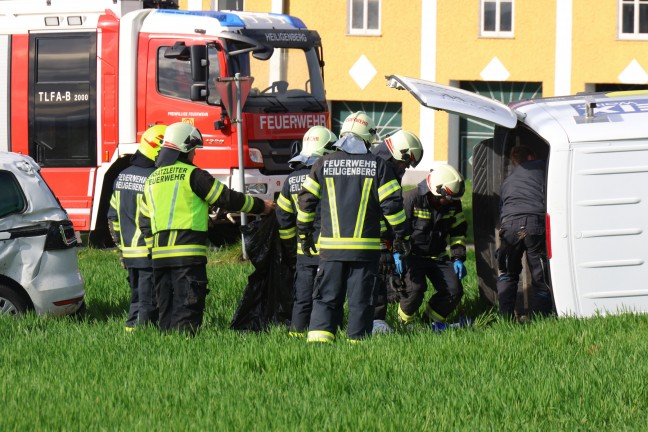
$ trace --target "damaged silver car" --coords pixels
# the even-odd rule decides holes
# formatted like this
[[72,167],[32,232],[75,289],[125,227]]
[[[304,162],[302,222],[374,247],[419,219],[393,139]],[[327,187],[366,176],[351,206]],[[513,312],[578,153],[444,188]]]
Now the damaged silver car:
[[57,316],[71,314],[84,307],[84,282],[78,267],[77,238],[71,221],[39,172],[40,168],[31,157],[14,153],[0,152],[0,314],[17,314],[32,310],[37,313]]

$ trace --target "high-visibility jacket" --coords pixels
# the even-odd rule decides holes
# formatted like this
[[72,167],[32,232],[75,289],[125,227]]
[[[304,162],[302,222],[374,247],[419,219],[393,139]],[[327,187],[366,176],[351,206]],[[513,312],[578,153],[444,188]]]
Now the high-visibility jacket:
[[466,257],[466,243],[467,223],[464,216],[460,200],[453,200],[448,205],[442,206],[437,209],[433,206],[428,198],[429,190],[424,180],[414,189],[408,190],[403,197],[408,223],[411,228],[411,238],[412,254],[427,257],[439,258],[447,255],[447,249],[450,244],[450,256],[453,260],[458,259],[464,261]]
[[208,209],[209,205],[216,205],[230,210],[254,213],[261,213],[264,208],[263,200],[231,190],[205,171],[185,162],[178,160],[172,165],[160,167],[150,175],[144,186],[145,200],[140,224],[152,245],[153,268],[170,267],[207,263],[207,249]]
[[125,267],[130,268],[151,268],[150,250],[140,229],[138,221],[142,208],[143,190],[145,181],[155,169],[153,161],[140,154],[136,153],[131,160],[131,165],[119,173],[113,185],[113,191],[107,216],[109,224],[111,224],[113,239],[121,251]]
[[297,219],[297,225],[299,234],[312,232],[317,205],[321,200],[321,234],[319,238],[320,258],[332,261],[368,261],[377,260],[380,255],[381,218],[384,216],[394,231],[396,237],[409,238],[409,230],[405,217],[400,186],[393,173],[387,166],[384,160],[371,153],[352,154],[339,150],[319,159],[315,163],[298,196],[299,209]]
[[[303,183],[306,179],[310,171],[310,167],[302,166],[302,168],[296,170],[289,174],[285,181],[280,194],[277,199],[277,205],[275,211],[278,222],[280,238],[283,241],[288,241],[297,242],[297,253],[301,262],[305,264],[317,264],[319,260],[319,247],[317,247],[318,252],[313,253],[314,257],[309,257],[303,254],[301,247],[301,242],[298,241],[296,224],[298,209],[297,199]],[[319,206],[317,206],[313,223],[313,238],[317,245],[320,232],[320,213]]]

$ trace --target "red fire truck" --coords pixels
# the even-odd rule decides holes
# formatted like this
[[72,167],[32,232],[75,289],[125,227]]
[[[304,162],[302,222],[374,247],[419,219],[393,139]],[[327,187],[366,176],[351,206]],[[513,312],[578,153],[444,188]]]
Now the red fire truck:
[[97,245],[110,244],[105,217],[114,179],[119,171],[126,167],[142,133],[150,126],[180,121],[192,123],[203,132],[205,147],[198,151],[196,163],[229,186],[241,191],[238,169],[237,130],[231,120],[237,113],[228,113],[217,89],[218,82],[238,74],[255,78],[243,108],[243,127],[245,190],[265,198],[275,198],[287,173],[290,154],[308,128],[329,122],[323,82],[323,64],[321,40],[317,32],[307,29],[302,21],[289,15],[266,13],[141,9],[141,1],[127,0],[0,0],[0,149],[31,155],[42,167],[42,173],[72,220],[77,231],[89,233],[90,242]]

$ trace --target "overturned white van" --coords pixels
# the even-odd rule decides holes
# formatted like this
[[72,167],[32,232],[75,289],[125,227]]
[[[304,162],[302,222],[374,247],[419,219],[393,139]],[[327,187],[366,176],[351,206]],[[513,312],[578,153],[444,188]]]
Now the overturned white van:
[[[615,92],[526,100],[506,105],[470,92],[417,79],[393,75],[387,77],[389,87],[409,90],[422,105],[454,114],[489,121],[496,125],[493,138],[485,141],[475,147],[473,157],[473,193],[474,233],[477,270],[481,295],[495,303],[496,297],[497,265],[495,255],[497,238],[500,184],[510,171],[509,153],[512,146],[521,142],[531,146],[540,158],[547,161],[546,203],[547,207],[547,240],[551,277],[556,308],[559,315],[590,316],[597,313],[648,312],[648,143],[648,92]],[[523,278],[524,290],[530,290],[530,281]]]

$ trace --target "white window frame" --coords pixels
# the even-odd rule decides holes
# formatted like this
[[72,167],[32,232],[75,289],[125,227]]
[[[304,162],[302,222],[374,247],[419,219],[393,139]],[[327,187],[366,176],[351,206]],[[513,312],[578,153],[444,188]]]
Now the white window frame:
[[[515,0],[480,0],[480,37],[499,38],[514,38],[515,20]],[[484,29],[485,19],[485,2],[492,2],[496,3],[496,18],[495,31],[488,31]],[[500,31],[501,9],[501,3],[511,3],[511,31]]]
[[382,0],[378,0],[378,29],[371,29],[367,28],[368,24],[368,0],[363,0],[363,28],[352,28],[353,10],[353,0],[348,0],[348,35],[375,36],[380,36],[381,34],[382,3]]
[[[644,4],[648,6],[648,0],[619,0],[618,5],[618,39],[623,40],[648,40],[648,33],[638,33],[640,21],[639,5]],[[635,6],[634,14],[633,33],[623,33],[623,4],[634,4]]]

